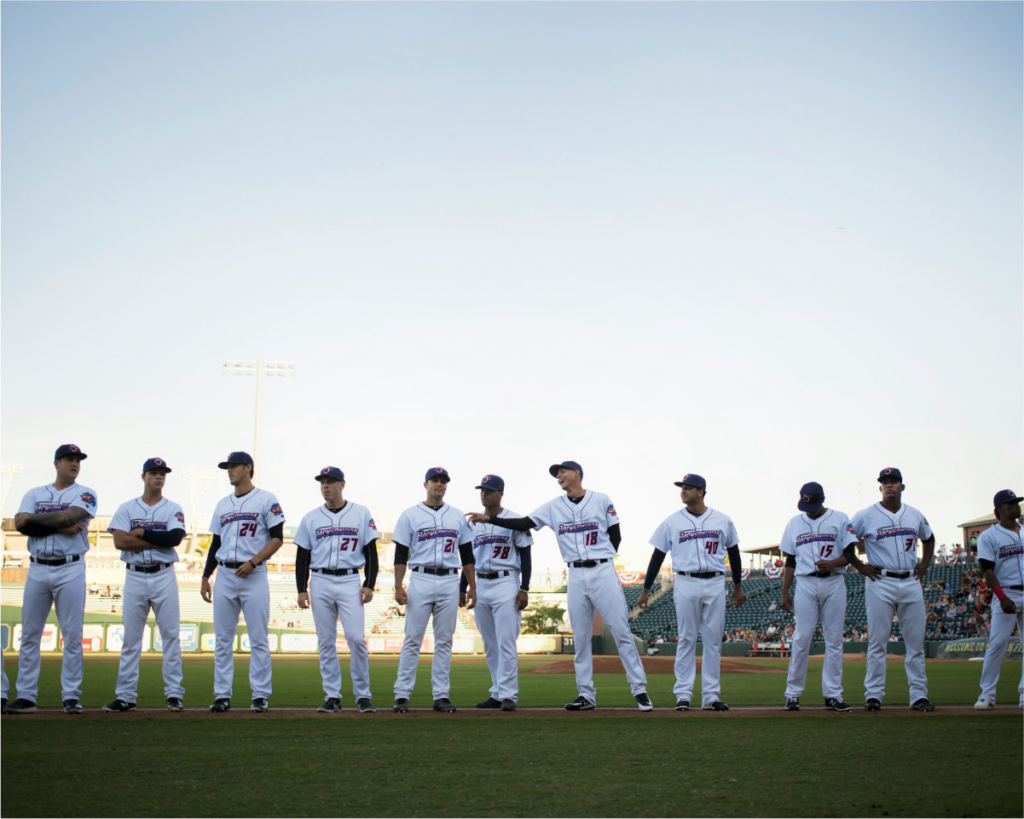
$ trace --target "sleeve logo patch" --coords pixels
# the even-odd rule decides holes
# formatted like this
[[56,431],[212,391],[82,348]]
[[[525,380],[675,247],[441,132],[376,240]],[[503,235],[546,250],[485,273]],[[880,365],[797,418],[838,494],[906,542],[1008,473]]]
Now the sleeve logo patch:
[[278,503],[274,503],[270,508],[270,512],[276,516],[283,516],[283,511],[281,505]]
[[614,516],[617,516],[617,513],[613,504],[609,504],[607,508],[607,514]]
[[81,495],[81,500],[88,505],[95,506],[96,504],[96,500],[95,496],[90,493],[86,492]]
[[847,531],[852,535],[856,536],[856,533],[852,525],[848,524],[847,527]]
[[183,513],[179,511],[180,512],[176,512],[174,516],[176,520],[177,520],[182,523],[186,522],[185,521],[184,515]]
[[371,517],[368,524],[369,528],[377,532],[377,528],[375,523]]

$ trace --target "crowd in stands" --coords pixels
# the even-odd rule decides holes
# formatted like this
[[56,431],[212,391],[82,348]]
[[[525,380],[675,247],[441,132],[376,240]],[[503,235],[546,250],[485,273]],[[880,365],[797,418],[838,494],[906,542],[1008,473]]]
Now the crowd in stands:
[[385,635],[395,633],[402,633],[404,630],[404,624],[394,622],[398,618],[404,618],[405,614],[404,607],[394,604],[387,607],[382,614],[380,620],[372,626],[370,633],[376,635]]

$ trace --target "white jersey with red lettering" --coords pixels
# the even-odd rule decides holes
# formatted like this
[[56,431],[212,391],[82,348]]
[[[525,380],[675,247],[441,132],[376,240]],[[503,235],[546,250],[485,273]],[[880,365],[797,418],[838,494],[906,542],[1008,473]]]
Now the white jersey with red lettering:
[[360,569],[365,563],[364,547],[380,536],[370,512],[366,507],[348,501],[339,511],[333,513],[325,504],[305,514],[294,536],[294,545],[311,551],[311,569]]
[[[524,548],[533,545],[533,539],[530,532],[520,532],[502,528],[490,523],[471,525],[476,572],[491,572],[509,570],[518,575],[521,568],[521,563],[517,548]],[[503,508],[498,518],[518,518],[519,514]]]
[[465,543],[472,543],[473,537],[469,525],[461,511],[445,503],[436,510],[422,503],[403,511],[395,526],[392,541],[407,546],[410,550],[408,567],[427,567],[457,569],[461,567],[459,546]]
[[[96,493],[91,489],[76,483],[59,491],[53,484],[34,488],[28,491],[23,498],[17,513],[45,514],[65,511],[73,507],[83,508],[88,514],[89,519],[95,517],[97,506]],[[74,555],[83,555],[90,549],[87,529],[77,534],[68,534],[57,532],[46,537],[28,537],[27,542],[27,549],[33,557],[48,558],[56,558]]]
[[740,543],[733,521],[725,514],[709,508],[699,517],[682,508],[665,519],[651,537],[649,543],[660,551],[671,553],[673,571],[694,573],[717,572],[725,574],[726,570],[725,559],[728,549]]
[[995,563],[995,576],[1001,587],[1024,586],[1024,542],[1021,530],[1014,532],[1004,527],[999,523],[982,532],[978,539],[977,546],[978,558]]
[[[792,518],[787,525],[780,543],[780,551],[796,557],[797,564],[794,571],[797,576],[806,576],[816,572],[815,563],[820,560],[832,560],[839,557],[847,546],[858,543],[858,538],[849,519],[845,513],[829,508],[823,515],[814,520],[804,513]],[[846,566],[833,569],[833,573],[845,573]]]
[[554,531],[563,560],[567,563],[604,559],[614,559],[616,552],[608,537],[608,528],[620,523],[613,503],[607,495],[587,490],[580,502],[574,503],[565,495],[556,498],[541,506],[529,515],[538,530],[548,526]]
[[[116,529],[128,533],[138,530],[161,531],[185,530],[183,509],[176,503],[165,498],[152,508],[139,497],[120,506],[108,525],[108,531],[112,532]],[[180,560],[174,547],[154,547],[141,551],[132,551],[122,550],[120,554],[121,560],[129,564],[173,563]]]
[[932,537],[932,531],[926,518],[920,511],[903,503],[896,512],[891,512],[879,503],[855,513],[852,523],[854,534],[864,539],[868,561],[872,565],[893,572],[912,572],[917,562],[917,539],[926,540]]
[[211,522],[211,533],[220,536],[220,546],[216,558],[221,562],[244,562],[253,558],[266,547],[271,539],[270,529],[285,522],[285,515],[276,497],[270,492],[255,487],[243,496],[229,495],[219,501]]

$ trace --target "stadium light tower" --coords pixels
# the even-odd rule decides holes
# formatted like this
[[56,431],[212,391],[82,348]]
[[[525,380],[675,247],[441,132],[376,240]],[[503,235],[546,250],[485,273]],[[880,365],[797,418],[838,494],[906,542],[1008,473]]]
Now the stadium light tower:
[[263,377],[296,377],[297,366],[292,362],[272,361],[266,361],[262,359],[254,360],[232,360],[225,362],[223,375],[256,375],[256,396],[254,446],[252,455],[254,461],[253,482],[257,484],[260,464],[261,426],[261,413],[263,382]]
[[8,494],[15,474],[19,474],[23,472],[23,465],[19,463],[6,463],[0,463],[0,474],[2,474],[2,488],[0,488],[0,512],[5,505]]

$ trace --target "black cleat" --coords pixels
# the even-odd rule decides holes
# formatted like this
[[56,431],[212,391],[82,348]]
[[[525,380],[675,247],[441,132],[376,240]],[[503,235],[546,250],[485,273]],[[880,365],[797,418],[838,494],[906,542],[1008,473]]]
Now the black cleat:
[[316,709],[318,713],[332,713],[341,711],[341,699],[331,697],[325,699],[324,703]]
[[6,711],[8,703],[7,697],[3,697],[0,701],[0,712]]
[[516,710],[516,702],[510,698],[502,699],[500,706],[500,710],[506,712],[511,712]]
[[409,700],[406,698],[396,698],[393,708],[393,711],[397,713],[405,713],[409,711]]
[[847,712],[852,711],[852,707],[845,702],[841,697],[836,697],[834,698],[827,698],[825,702],[826,710],[830,710],[840,712]]
[[702,710],[711,710],[720,712],[729,711],[729,706],[720,700],[714,700],[702,706]]
[[5,714],[24,714],[35,713],[37,709],[36,702],[19,697],[3,709]]
[[230,710],[230,699],[226,698],[218,698],[209,708],[210,712],[219,713],[223,713]]
[[182,712],[184,709],[182,699],[178,697],[167,697],[167,710],[174,712]]
[[934,711],[934,705],[926,698],[920,698],[910,706],[912,710],[926,712],[930,712]]
[[647,693],[643,692],[634,696],[640,711],[645,712],[653,710],[653,705]]
[[881,710],[881,701],[876,698],[868,698],[865,703],[865,709],[868,711],[873,712]]
[[582,695],[581,695],[571,702],[565,705],[565,710],[572,711],[592,710],[596,708],[596,704],[586,698]]
[[451,713],[457,710],[447,697],[437,699],[433,701],[433,710],[438,712],[447,713]]
[[85,710],[78,699],[65,699],[63,703],[64,712],[68,714],[82,714]]
[[377,711],[369,698],[359,698],[357,702],[358,713],[374,713]]
[[105,712],[123,712],[134,711],[136,708],[136,703],[123,700],[119,698],[106,705],[101,709]]
[[787,699],[785,707],[787,711],[800,711],[800,703],[798,697],[791,697]]
[[677,701],[675,706],[675,710],[680,711],[686,711],[690,710],[690,700],[681,699]]
[[251,712],[260,713],[268,711],[269,706],[267,698],[253,698],[251,706]]
[[485,701],[478,703],[475,707],[479,709],[500,710],[503,701],[497,699],[492,696]]

